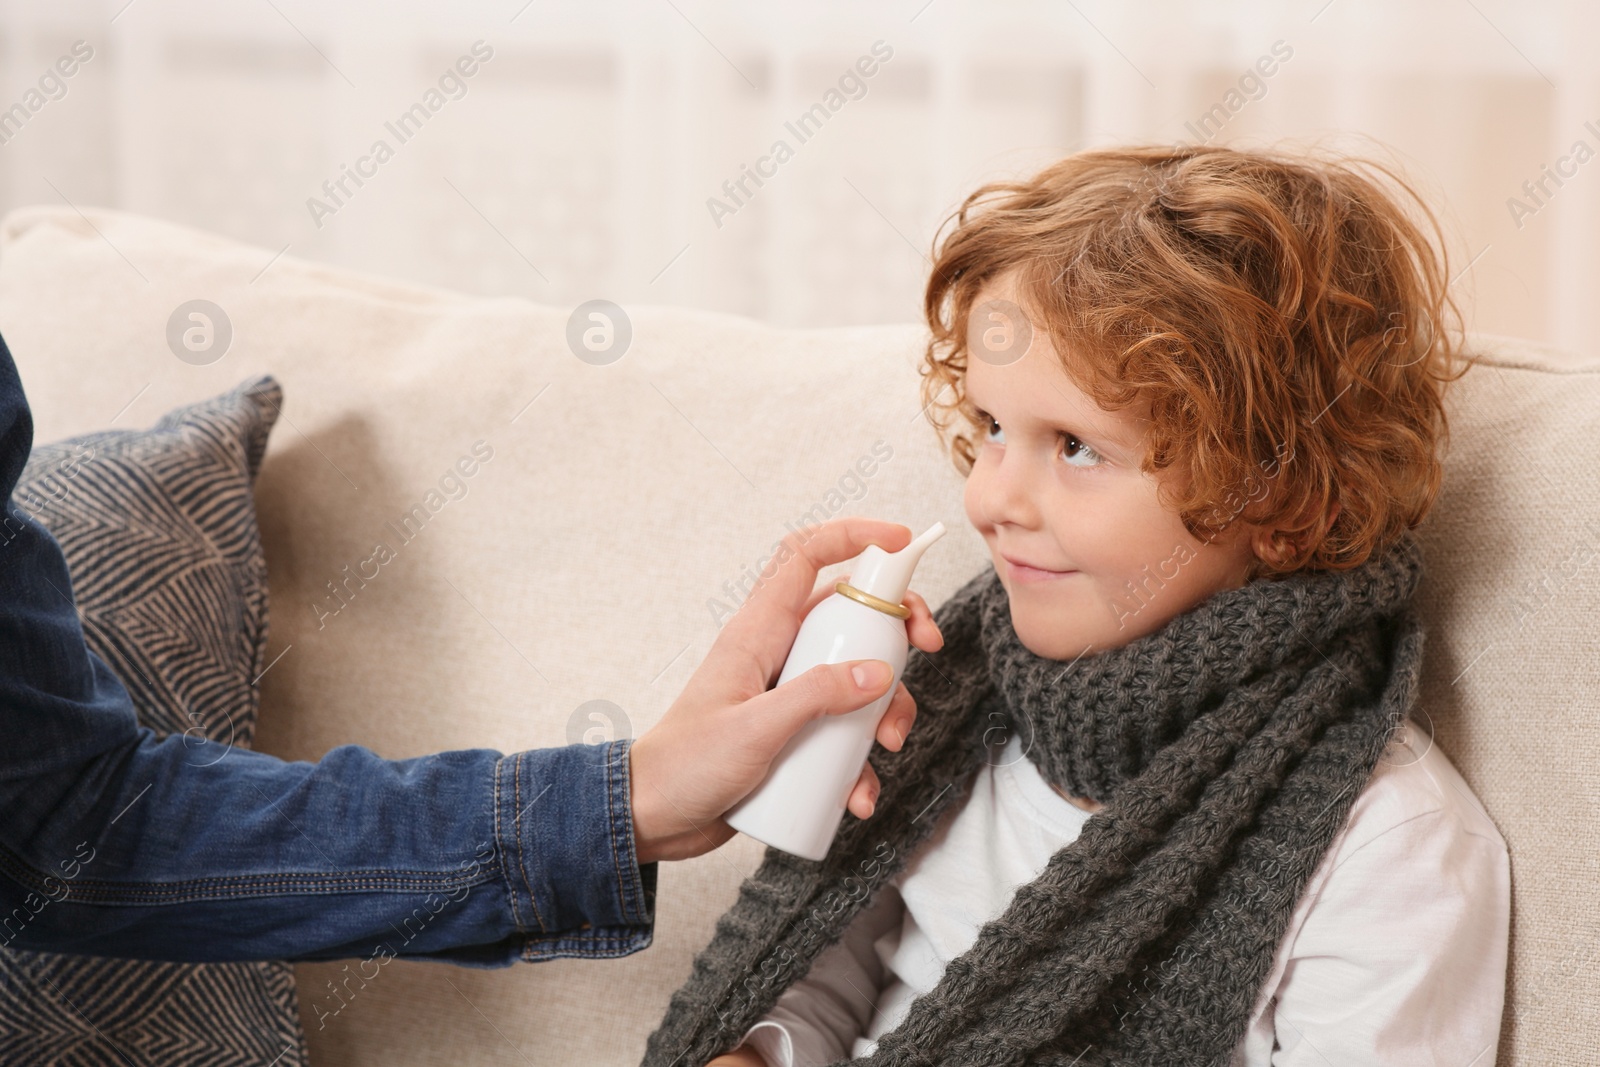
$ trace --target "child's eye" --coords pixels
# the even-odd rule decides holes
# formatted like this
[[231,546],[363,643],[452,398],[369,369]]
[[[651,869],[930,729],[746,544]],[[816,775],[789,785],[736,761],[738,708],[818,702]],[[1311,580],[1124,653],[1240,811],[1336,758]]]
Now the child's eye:
[[[1082,468],[1091,468],[1102,464],[1105,457],[1070,433],[1060,432],[1058,436],[1062,444],[1062,455],[1070,465]],[[1004,446],[1004,431],[993,417],[981,410],[974,410],[975,422],[983,429],[983,441]]]
[[[1069,433],[1060,433],[1060,437],[1063,444],[1063,455],[1071,465],[1083,467],[1092,467],[1100,464],[1102,457],[1093,449]],[[1076,445],[1076,456],[1081,457],[1086,456],[1091,457],[1091,462],[1073,463],[1071,454],[1073,445]]]

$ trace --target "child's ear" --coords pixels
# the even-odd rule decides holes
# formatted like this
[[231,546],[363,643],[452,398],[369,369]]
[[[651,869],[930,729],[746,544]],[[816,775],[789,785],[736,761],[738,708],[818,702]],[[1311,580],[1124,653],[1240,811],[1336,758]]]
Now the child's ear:
[[1258,560],[1275,564],[1281,563],[1288,551],[1287,547],[1279,544],[1279,531],[1271,530],[1260,526],[1251,534],[1251,547]]
[[[1251,547],[1259,559],[1275,563],[1282,563],[1293,549],[1283,531],[1269,529],[1265,527],[1256,527],[1251,536]],[[1337,518],[1342,506],[1339,501],[1334,501],[1319,535],[1325,535]]]

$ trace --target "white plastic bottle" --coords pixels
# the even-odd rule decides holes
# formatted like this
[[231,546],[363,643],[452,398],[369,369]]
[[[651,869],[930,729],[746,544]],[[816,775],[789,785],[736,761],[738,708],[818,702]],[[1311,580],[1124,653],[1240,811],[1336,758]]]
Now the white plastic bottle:
[[910,647],[904,622],[910,613],[901,602],[915,568],[926,548],[947,531],[938,521],[899,552],[890,553],[870,544],[856,560],[848,581],[837,582],[834,594],[819,602],[805,618],[775,685],[780,685],[818,664],[880,658],[893,668],[893,680],[882,697],[850,713],[824,716],[804,726],[780,752],[761,783],[725,815],[726,822],[733,828],[784,852],[818,861],[826,856],[845,812],[848,797],[865,764],[880,721],[900,681]]

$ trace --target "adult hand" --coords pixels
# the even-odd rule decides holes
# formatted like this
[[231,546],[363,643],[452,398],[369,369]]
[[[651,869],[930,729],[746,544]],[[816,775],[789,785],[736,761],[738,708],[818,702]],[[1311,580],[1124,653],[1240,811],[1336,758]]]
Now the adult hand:
[[[860,518],[845,518],[791,532],[775,555],[776,573],[758,584],[722,630],[705,659],[658,724],[635,741],[629,752],[633,818],[638,862],[690,858],[722,845],[735,833],[721,817],[763,780],[775,756],[801,727],[822,715],[849,713],[870,703],[886,692],[892,673],[886,662],[869,659],[819,665],[772,689],[804,618],[812,607],[833,592],[832,583],[814,590],[821,568],[856,557],[870,544],[895,552],[909,544],[912,532],[904,525]],[[916,717],[915,701],[901,683],[876,730],[877,742],[898,752]],[[912,613],[906,621],[909,641],[924,652],[936,652],[944,642],[925,600],[909,591],[903,601]],[[869,763],[851,793],[846,807],[860,819],[872,814],[880,784]]]

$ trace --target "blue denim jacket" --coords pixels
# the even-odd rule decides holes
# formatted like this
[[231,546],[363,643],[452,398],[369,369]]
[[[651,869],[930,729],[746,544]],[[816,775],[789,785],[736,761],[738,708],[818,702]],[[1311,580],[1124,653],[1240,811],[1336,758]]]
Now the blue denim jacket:
[[63,556],[52,536],[13,504],[12,493],[32,445],[32,419],[11,355],[0,340],[0,487],[6,501],[0,531],[0,943],[16,948],[181,961],[419,957],[485,967],[562,957],[616,957],[652,943],[656,865],[637,863],[630,802],[629,740],[515,753],[474,749],[389,761],[358,745],[340,746],[313,764],[237,749],[209,766],[196,766],[182,736],[159,737],[140,725],[122,682],[85,645]]

